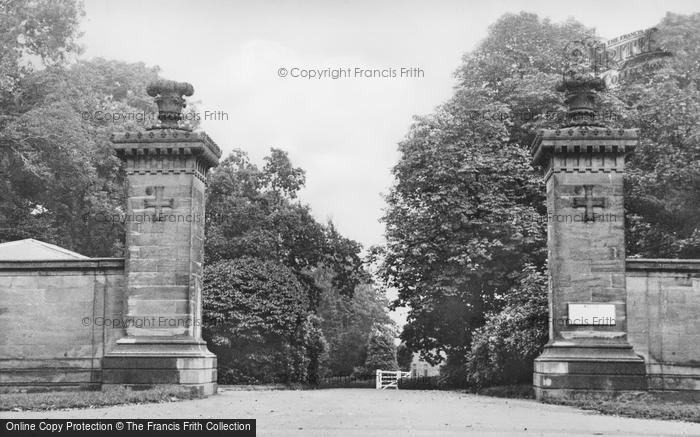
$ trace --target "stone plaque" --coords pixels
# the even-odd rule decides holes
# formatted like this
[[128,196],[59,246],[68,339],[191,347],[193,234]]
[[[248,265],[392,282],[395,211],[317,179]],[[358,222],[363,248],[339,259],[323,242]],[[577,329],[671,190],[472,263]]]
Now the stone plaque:
[[595,326],[613,326],[616,324],[615,317],[615,304],[580,304],[568,303],[568,325]]

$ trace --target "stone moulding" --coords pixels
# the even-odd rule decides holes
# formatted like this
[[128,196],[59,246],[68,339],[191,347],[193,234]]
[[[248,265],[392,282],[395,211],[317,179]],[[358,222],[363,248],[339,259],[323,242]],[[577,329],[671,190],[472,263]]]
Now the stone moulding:
[[633,152],[638,143],[638,129],[615,129],[585,126],[559,129],[539,130],[531,148],[532,164],[544,168],[544,179],[546,182],[553,173],[611,173],[624,172],[624,157],[629,153]]
[[643,271],[679,271],[691,273],[700,273],[700,259],[652,259],[628,258],[626,261],[626,270]]
[[539,164],[549,155],[553,153],[610,153],[625,154],[633,151],[638,143],[638,129],[615,129],[592,127],[577,127],[575,128],[553,129],[545,129],[538,131],[531,148],[532,160],[533,164]]
[[222,152],[209,136],[202,132],[190,132],[173,129],[163,129],[158,131],[138,132],[134,133],[130,132],[112,134],[110,138],[117,154],[125,163],[125,170],[128,175],[165,174],[191,174],[206,183],[206,173],[208,168],[218,165],[218,160]]
[[89,259],[63,260],[36,260],[28,261],[24,260],[18,261],[0,261],[0,270],[8,271],[19,270],[71,270],[94,269],[124,269],[125,261],[123,258],[91,258]]
[[222,152],[216,143],[204,132],[190,132],[173,129],[163,129],[156,131],[115,133],[110,136],[114,148],[118,154],[133,155],[151,154],[158,155],[199,155],[209,167],[218,165],[218,160]]

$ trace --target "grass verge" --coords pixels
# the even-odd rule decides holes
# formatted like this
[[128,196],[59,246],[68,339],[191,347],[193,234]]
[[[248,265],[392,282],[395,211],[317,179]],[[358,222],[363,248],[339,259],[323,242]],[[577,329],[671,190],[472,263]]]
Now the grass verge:
[[252,384],[243,384],[239,385],[218,385],[218,392],[233,391],[275,391],[298,390],[305,390],[310,388],[309,386],[301,384],[260,384],[256,385]]
[[192,390],[182,387],[165,385],[143,390],[133,390],[127,387],[118,386],[106,388],[101,391],[70,391],[48,392],[16,393],[0,394],[0,411],[39,411],[72,408],[92,408],[115,405],[166,402],[200,398],[201,396]]
[[622,395],[613,400],[578,400],[550,402],[559,405],[573,406],[581,409],[597,411],[603,414],[635,418],[670,420],[686,421],[700,423],[700,403],[689,401],[673,400],[657,396],[653,392],[640,395]]
[[[613,399],[608,400],[592,399],[585,399],[546,401],[551,404],[570,406],[586,410],[596,411],[602,414],[636,418],[685,421],[700,423],[700,403],[690,398],[684,398],[680,395],[672,393],[651,393],[622,394]],[[477,394],[494,397],[520,399],[534,399],[534,392],[530,384],[519,385],[497,386],[479,390]]]
[[532,385],[519,384],[521,385],[511,385],[488,387],[477,391],[476,393],[480,395],[503,398],[522,399],[534,399],[535,397]]

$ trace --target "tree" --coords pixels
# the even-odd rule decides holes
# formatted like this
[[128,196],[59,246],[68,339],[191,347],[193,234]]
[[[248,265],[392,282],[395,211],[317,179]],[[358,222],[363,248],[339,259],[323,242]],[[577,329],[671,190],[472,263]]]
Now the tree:
[[[283,267],[292,273],[305,294],[304,301],[308,325],[299,331],[298,342],[305,347],[293,349],[295,354],[303,352],[308,374],[306,381],[312,384],[318,383],[318,376],[329,372],[335,374],[350,374],[353,365],[361,365],[365,357],[366,334],[373,323],[390,323],[385,311],[386,303],[367,283],[369,279],[359,255],[361,247],[358,243],[342,236],[331,222],[324,225],[314,219],[308,206],[295,200],[304,182],[304,171],[292,165],[286,152],[273,148],[262,169],[251,163],[246,154],[239,150],[233,152],[209,175],[206,224],[205,264],[213,264],[250,257]],[[240,378],[256,371],[250,366],[239,367],[237,361],[231,361],[223,373],[237,372]],[[271,357],[288,347],[282,344],[272,345],[263,355]],[[340,332],[342,323],[348,328],[348,332]]]
[[352,294],[356,285],[367,278],[359,255],[361,248],[359,244],[340,235],[331,224],[324,226],[314,219],[308,206],[293,200],[303,185],[304,178],[302,169],[293,167],[286,153],[278,149],[272,149],[262,170],[252,163],[243,151],[234,151],[210,174],[208,186],[206,240],[206,262],[250,256],[267,260],[273,260],[290,268],[308,291],[310,308],[317,309],[321,291],[314,280],[314,271],[321,266],[331,267],[333,285],[348,295]]
[[321,327],[329,345],[327,366],[329,374],[337,376],[346,376],[352,374],[354,368],[364,365],[367,355],[367,340],[371,333],[374,326],[393,327],[393,323],[388,314],[388,301],[382,292],[371,284],[361,284],[357,286],[353,294],[349,296],[333,287],[327,269],[319,269],[315,278],[323,289],[321,300],[318,310],[318,315],[322,320]]
[[308,348],[312,348],[314,357],[319,357],[323,349],[323,341],[317,330],[316,321],[309,319],[307,296],[303,287],[288,268],[275,262],[244,257],[233,261],[221,261],[205,267],[203,279],[203,314],[204,324],[203,335],[209,342],[219,361],[219,380],[223,383],[236,383],[307,382],[310,362]]
[[[80,51],[77,43],[79,19],[83,14],[81,3],[75,1],[55,2],[47,0],[30,2],[3,0],[0,4],[0,190],[0,224],[0,241],[36,236],[54,242],[60,238],[53,215],[68,211],[57,211],[34,201],[37,191],[46,191],[44,186],[36,187],[37,179],[51,179],[50,172],[61,173],[61,166],[66,166],[63,156],[73,143],[82,146],[85,142],[77,119],[63,116],[67,106],[54,96],[47,102],[40,96],[43,92],[42,85],[53,83],[70,56]],[[78,163],[78,172],[83,173],[83,163]],[[48,187],[57,185],[54,177]],[[71,176],[68,170],[64,176]]]
[[38,60],[42,66],[55,66],[64,64],[70,55],[80,53],[80,48],[77,42],[79,35],[79,22],[84,13],[82,2],[74,0],[69,0],[58,2],[50,0],[36,0],[31,2],[19,0],[0,0],[0,89],[0,98],[4,100],[9,98],[17,89],[20,80],[35,70],[35,65],[32,61]]
[[656,38],[658,44],[674,54],[644,68],[639,68],[626,76],[612,95],[622,103],[617,111],[623,125],[640,129],[641,144],[630,159],[625,181],[626,235],[628,254],[647,257],[700,258],[700,230],[697,219],[700,210],[700,14],[685,16],[670,13],[659,23]]
[[472,330],[483,324],[485,312],[497,308],[499,296],[508,290],[521,266],[527,262],[542,264],[544,257],[544,230],[541,222],[531,219],[539,214],[531,201],[541,197],[538,175],[530,165],[526,152],[516,146],[499,144],[499,139],[507,134],[505,129],[488,120],[466,120],[463,125],[451,125],[451,115],[442,112],[434,118],[417,122],[407,140],[400,145],[403,157],[393,171],[397,181],[387,199],[389,207],[385,217],[387,242],[381,274],[388,286],[396,288],[399,296],[394,305],[409,306],[408,323],[401,336],[411,350],[422,351],[427,359],[434,363],[440,360],[441,353],[465,353],[468,347]]
[[[398,298],[392,305],[409,307],[408,322],[401,335],[409,348],[419,352],[434,365],[447,356],[464,357],[470,346],[472,331],[484,324],[486,312],[497,311],[503,304],[502,297],[514,284],[523,266],[528,263],[544,265],[545,228],[541,218],[544,214],[544,190],[539,172],[531,166],[527,139],[532,129],[554,123],[540,115],[561,107],[561,98],[552,88],[559,76],[555,71],[565,40],[579,38],[587,32],[582,26],[571,23],[561,26],[540,20],[532,14],[505,15],[491,27],[489,36],[474,53],[465,56],[464,66],[458,70],[460,84],[453,97],[430,116],[417,118],[404,141],[399,144],[400,160],[393,170],[395,183],[387,197],[388,208],[385,217],[387,244],[379,253],[382,263],[379,273],[386,285],[398,290]],[[542,40],[556,45],[542,50]]]
[[398,370],[398,366],[396,358],[396,347],[394,343],[394,337],[391,332],[380,326],[376,326],[373,330],[368,339],[367,344],[367,356],[362,371],[368,375],[374,375],[376,370]]
[[305,347],[309,362],[307,369],[307,375],[306,382],[312,385],[318,385],[324,368],[326,367],[329,356],[329,346],[322,329],[322,318],[313,314],[309,314],[305,320],[304,335],[302,343]]
[[[115,156],[109,137],[114,131],[133,130],[149,125],[149,120],[135,116],[156,111],[152,99],[145,94],[146,83],[157,77],[157,68],[148,68],[142,64],[132,64],[97,59],[75,63],[69,68],[49,68],[29,74],[20,81],[12,101],[6,101],[3,110],[10,115],[2,120],[0,159],[0,189],[4,193],[0,199],[0,240],[5,241],[32,237],[60,245],[90,256],[123,256],[124,227],[121,219],[125,213],[124,179],[119,159]],[[120,114],[126,117],[115,120],[103,118],[104,114]]]
[[401,343],[397,348],[397,363],[400,370],[405,371],[410,371],[410,367],[413,359],[413,352],[404,344],[406,343]]

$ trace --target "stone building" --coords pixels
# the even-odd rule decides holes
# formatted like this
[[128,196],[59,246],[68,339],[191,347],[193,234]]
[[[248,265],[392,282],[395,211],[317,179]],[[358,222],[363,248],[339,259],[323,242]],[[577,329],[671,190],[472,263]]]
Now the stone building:
[[439,376],[441,366],[437,365],[432,365],[426,361],[420,358],[420,353],[414,353],[412,357],[411,363],[409,369],[410,375],[412,378],[423,377],[432,377]]

